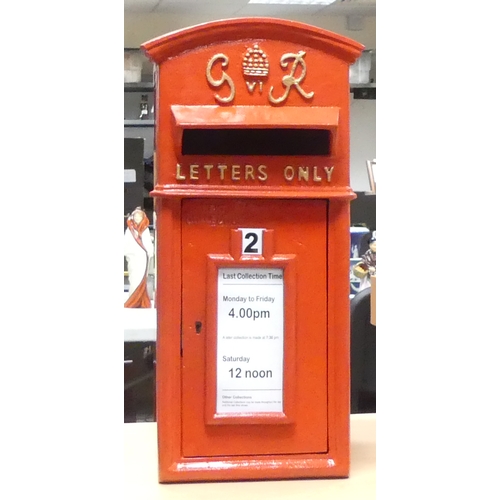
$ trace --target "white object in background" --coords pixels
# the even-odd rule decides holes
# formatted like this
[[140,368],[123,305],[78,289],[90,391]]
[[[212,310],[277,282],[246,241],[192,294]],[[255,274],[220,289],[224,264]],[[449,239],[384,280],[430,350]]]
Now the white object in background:
[[149,259],[154,255],[154,246],[149,228],[146,228],[142,234],[142,241],[147,251],[147,255],[141,247],[137,244],[129,229],[126,230],[124,240],[124,254],[126,258],[130,288],[129,289],[129,296],[133,293],[144,277],[145,271],[149,266]]
[[124,342],[155,342],[157,337],[157,319],[156,308],[123,308],[124,312],[123,320],[124,322]]
[[372,159],[374,160],[367,160],[366,165],[367,163],[367,170],[371,192],[376,194],[376,159]]
[[142,65],[141,54],[139,53],[125,51],[124,56],[124,83],[137,83],[141,81],[142,75]]
[[349,84],[366,84],[370,83],[370,73],[371,67],[372,55],[371,51],[364,51],[354,64],[351,65],[349,69]]
[[124,169],[124,183],[135,183],[136,181],[136,170],[134,169]]
[[[124,235],[124,253],[127,263],[129,282],[129,298],[125,304],[125,307],[150,307],[150,300],[152,298],[148,296],[146,288],[150,260],[154,255],[154,248],[153,239],[148,226],[149,222],[145,212],[138,207],[132,213],[127,220],[127,228]],[[134,292],[138,289],[136,294],[133,298]]]

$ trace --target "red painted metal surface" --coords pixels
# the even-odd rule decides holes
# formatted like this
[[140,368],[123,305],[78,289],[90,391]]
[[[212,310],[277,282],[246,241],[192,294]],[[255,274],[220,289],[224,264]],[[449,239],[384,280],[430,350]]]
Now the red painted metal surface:
[[[352,40],[308,25],[284,20],[259,18],[226,20],[202,25],[162,36],[143,45],[143,49],[157,65],[155,197],[158,266],[157,409],[160,482],[205,481],[313,477],[347,477],[349,470],[349,204],[354,195],[349,185],[349,68],[364,48]],[[217,271],[223,267],[284,268],[284,340],[283,412],[222,414],[216,412],[217,344]],[[241,227],[265,228],[263,256],[241,255]],[[302,144],[300,136],[317,138],[317,144]],[[204,326],[196,332],[196,322]]]
[[[182,296],[184,300],[182,329],[183,335],[183,440],[182,449],[185,456],[213,456],[315,453],[327,452],[327,375],[326,362],[327,356],[326,279],[327,259],[326,230],[327,202],[322,200],[187,200],[183,202],[182,246],[183,256]],[[285,397],[287,422],[278,421],[260,425],[263,415],[240,417],[238,426],[231,422],[216,427],[208,425],[204,409],[206,402],[215,402],[216,303],[215,296],[216,276],[209,271],[222,265],[228,267],[285,267],[285,295],[290,303],[285,304]],[[231,255],[229,233],[232,228],[262,226],[274,232],[274,245],[265,240],[264,246],[272,254],[263,259],[256,258],[238,259],[238,253]],[[195,334],[194,327],[196,320],[208,326],[200,336]],[[205,213],[216,214],[217,220],[207,229]],[[206,260],[209,253],[214,261],[218,253],[218,261],[208,268]]]

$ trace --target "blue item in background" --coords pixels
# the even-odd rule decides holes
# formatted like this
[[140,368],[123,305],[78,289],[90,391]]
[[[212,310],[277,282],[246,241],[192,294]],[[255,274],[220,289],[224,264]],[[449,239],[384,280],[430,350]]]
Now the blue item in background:
[[359,291],[360,286],[361,282],[361,279],[357,277],[353,274],[353,267],[363,260],[360,258],[351,258],[350,261],[350,295],[354,295],[358,293]]
[[367,239],[367,235],[370,234],[370,230],[365,227],[351,227],[350,230],[351,241],[350,258],[353,259],[360,259],[364,251],[362,245]]

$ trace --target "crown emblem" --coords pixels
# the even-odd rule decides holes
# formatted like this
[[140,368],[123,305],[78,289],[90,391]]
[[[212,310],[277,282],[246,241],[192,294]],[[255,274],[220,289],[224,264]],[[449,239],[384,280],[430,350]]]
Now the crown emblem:
[[263,50],[259,48],[258,44],[254,44],[253,47],[249,48],[245,54],[243,58],[243,72],[245,76],[252,77],[256,78],[261,80],[267,77],[269,72],[269,63],[267,56]]

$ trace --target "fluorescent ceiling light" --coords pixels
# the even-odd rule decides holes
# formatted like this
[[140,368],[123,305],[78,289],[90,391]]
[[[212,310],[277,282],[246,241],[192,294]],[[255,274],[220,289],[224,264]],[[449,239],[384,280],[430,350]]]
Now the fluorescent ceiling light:
[[249,0],[249,4],[271,4],[280,5],[278,4],[285,5],[329,5],[335,2],[337,0]]

